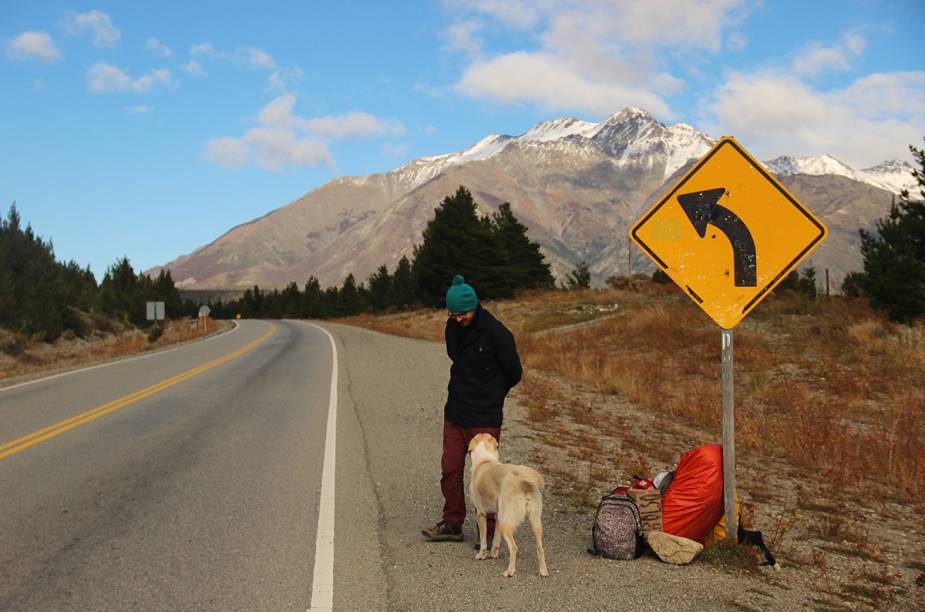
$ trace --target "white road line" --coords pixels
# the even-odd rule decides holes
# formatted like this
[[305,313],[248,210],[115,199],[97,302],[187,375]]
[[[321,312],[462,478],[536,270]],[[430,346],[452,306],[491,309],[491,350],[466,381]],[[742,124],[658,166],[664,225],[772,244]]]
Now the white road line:
[[[138,356],[122,359],[118,359],[78,369],[70,370],[56,374],[4,387],[0,387],[0,393],[17,388],[71,375],[77,373],[129,362],[171,352],[187,345],[195,341],[187,341],[170,348],[158,351],[154,351]],[[234,329],[212,336],[200,342],[207,342],[236,331],[240,327],[237,321],[232,321]]]
[[335,471],[338,368],[338,361],[335,340],[329,332],[317,325],[310,324],[324,332],[329,338],[332,349],[332,374],[326,432],[320,502],[316,540],[313,581],[312,586],[311,610],[333,610],[334,553]]

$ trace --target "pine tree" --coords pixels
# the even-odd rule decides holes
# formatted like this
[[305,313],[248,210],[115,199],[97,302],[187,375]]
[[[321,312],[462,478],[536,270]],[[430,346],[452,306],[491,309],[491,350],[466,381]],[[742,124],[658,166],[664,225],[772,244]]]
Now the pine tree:
[[481,299],[511,297],[513,293],[513,284],[503,268],[503,253],[492,231],[490,219],[480,219],[477,213],[477,206],[470,192],[461,185],[453,196],[447,196],[435,210],[435,215],[424,231],[422,244],[415,247],[412,269],[419,298],[426,305],[438,307],[443,305],[447,288],[455,274],[462,274],[475,289]]
[[371,307],[377,312],[383,312],[391,305],[393,288],[393,282],[386,265],[382,264],[375,273],[370,276],[368,280],[369,290],[369,299]]
[[343,286],[338,292],[337,297],[337,307],[336,311],[339,316],[349,316],[357,314],[363,311],[365,306],[361,290],[357,287],[355,279],[351,272],[345,279]]
[[146,291],[147,287],[142,280],[141,284],[127,257],[124,256],[108,269],[100,286],[99,302],[101,311],[112,317],[120,318],[138,326],[146,325],[146,312],[145,303],[150,294]]
[[281,294],[282,318],[288,318],[293,319],[302,317],[301,308],[302,298],[298,286],[295,282],[290,282]]
[[391,305],[399,309],[407,309],[415,302],[415,284],[412,269],[412,264],[405,255],[399,261],[395,271],[392,277],[392,289],[390,301]]
[[591,281],[588,263],[582,260],[569,275],[567,289],[572,290],[586,289],[590,288],[590,281]]
[[0,326],[53,342],[65,329],[74,330],[79,336],[84,333],[84,325],[78,310],[89,311],[94,308],[98,290],[95,278],[89,268],[82,269],[72,261],[65,264],[56,261],[51,241],[46,242],[36,235],[30,225],[23,229],[20,215],[14,203],[11,207],[6,220],[0,219]]
[[256,284],[252,289],[247,289],[239,302],[239,312],[242,318],[258,318],[263,317],[264,295]]
[[175,286],[169,270],[161,269],[154,283],[152,300],[161,301],[165,301],[165,316],[168,318],[178,318],[182,316],[184,309],[179,291]]
[[809,266],[801,272],[797,270],[791,270],[787,277],[775,287],[774,292],[777,293],[787,290],[797,293],[801,293],[813,298],[817,297],[816,276],[815,267]]
[[302,311],[304,316],[317,319],[328,318],[330,314],[327,309],[320,284],[317,278],[311,275],[305,285],[303,296],[302,298],[303,302]]
[[864,273],[856,280],[873,307],[886,311],[892,320],[903,322],[909,322],[925,314],[925,151],[909,146],[919,167],[914,173],[919,185],[919,199],[915,199],[906,191],[902,192],[899,203],[892,203],[888,216],[877,221],[875,234],[860,229],[862,255],[864,260]]
[[521,289],[550,288],[554,286],[554,280],[538,244],[529,240],[526,227],[514,216],[509,203],[505,202],[492,217],[492,229],[502,250],[504,270],[514,288]]

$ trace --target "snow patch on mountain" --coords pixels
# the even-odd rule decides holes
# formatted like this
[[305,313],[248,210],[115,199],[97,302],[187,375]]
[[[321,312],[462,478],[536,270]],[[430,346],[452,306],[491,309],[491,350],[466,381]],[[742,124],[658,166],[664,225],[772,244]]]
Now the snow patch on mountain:
[[563,139],[573,135],[577,135],[587,138],[592,137],[600,128],[601,124],[584,121],[573,117],[562,118],[538,124],[515,139],[519,141],[548,142]]
[[872,167],[864,169],[861,172],[865,175],[885,185],[889,186],[890,190],[899,193],[904,189],[914,192],[918,186],[918,182],[913,173],[913,167],[905,161],[894,159]]
[[829,155],[805,156],[804,157],[782,156],[765,162],[765,166],[775,174],[783,176],[798,174],[815,175],[830,175],[841,176],[898,194],[904,189],[911,189],[917,184],[912,174],[912,167],[907,163],[900,160],[892,160],[864,170],[857,170]]

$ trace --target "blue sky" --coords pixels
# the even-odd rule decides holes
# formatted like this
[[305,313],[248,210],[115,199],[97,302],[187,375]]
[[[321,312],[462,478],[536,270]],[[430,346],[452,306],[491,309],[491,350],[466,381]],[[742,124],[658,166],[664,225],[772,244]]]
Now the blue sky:
[[893,158],[909,159],[908,144],[921,145],[925,130],[925,1],[664,1],[451,0],[428,2],[76,2],[4,0],[0,30],[0,206],[4,217],[12,201],[39,235],[54,242],[57,258],[91,266],[98,279],[119,256],[127,255],[137,270],[162,264],[211,241],[234,226],[266,214],[337,176],[389,171],[414,158],[462,150],[490,133],[520,134],[541,121],[568,115],[598,122],[628,106],[644,107],[665,123],[685,122],[714,136],[733,135],[759,158],[828,153],[859,169]]

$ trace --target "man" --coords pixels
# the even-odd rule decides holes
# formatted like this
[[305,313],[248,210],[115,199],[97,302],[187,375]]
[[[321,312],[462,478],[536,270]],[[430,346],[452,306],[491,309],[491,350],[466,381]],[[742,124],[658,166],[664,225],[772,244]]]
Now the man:
[[[423,529],[422,534],[430,541],[463,541],[462,527],[466,514],[464,471],[469,442],[478,433],[487,433],[499,440],[506,394],[521,380],[522,368],[512,333],[493,316],[479,305],[475,290],[456,274],[446,295],[448,318],[445,330],[446,350],[452,362],[444,415],[441,489],[445,500],[442,520],[434,527]],[[494,530],[494,515],[488,515],[488,532]]]

